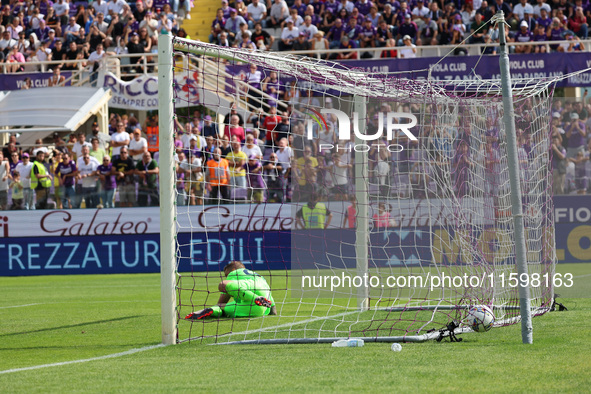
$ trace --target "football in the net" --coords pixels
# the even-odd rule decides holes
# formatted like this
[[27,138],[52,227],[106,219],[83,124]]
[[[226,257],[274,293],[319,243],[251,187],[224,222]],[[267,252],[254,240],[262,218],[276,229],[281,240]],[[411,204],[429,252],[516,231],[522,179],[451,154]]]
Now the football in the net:
[[477,305],[469,308],[465,322],[469,327],[473,330],[477,332],[485,332],[491,329],[493,325],[495,320],[494,315],[492,311],[488,306],[482,305]]

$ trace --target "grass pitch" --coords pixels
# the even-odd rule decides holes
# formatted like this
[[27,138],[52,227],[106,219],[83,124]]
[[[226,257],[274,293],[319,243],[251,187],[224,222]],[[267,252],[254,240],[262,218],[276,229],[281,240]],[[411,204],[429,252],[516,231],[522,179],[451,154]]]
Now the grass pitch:
[[[403,345],[403,352],[391,352],[389,344],[366,343],[365,347],[332,349],[329,344],[309,345],[210,346],[194,343],[158,348],[119,357],[5,373],[1,371],[105,356],[158,344],[160,340],[160,292],[158,275],[132,275],[70,276],[0,278],[0,386],[3,392],[126,391],[209,391],[213,392],[232,391],[397,391],[588,391],[591,383],[591,327],[591,300],[587,298],[560,299],[570,311],[550,313],[534,319],[534,345],[521,345],[520,325],[494,329],[487,333],[464,335],[461,343],[437,342]],[[589,264],[558,265],[558,272],[573,272],[577,281],[588,290]]]

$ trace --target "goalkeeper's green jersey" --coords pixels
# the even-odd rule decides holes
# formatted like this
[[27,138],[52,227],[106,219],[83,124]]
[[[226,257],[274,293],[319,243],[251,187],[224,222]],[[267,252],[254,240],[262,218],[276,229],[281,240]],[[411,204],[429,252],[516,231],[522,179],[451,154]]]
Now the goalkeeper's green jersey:
[[[266,298],[274,304],[274,301],[271,295],[270,287],[264,277],[248,269],[238,269],[231,272],[226,278],[226,280],[239,281],[241,290],[250,290],[258,296],[262,296]],[[239,303],[243,300],[236,299],[235,301]]]

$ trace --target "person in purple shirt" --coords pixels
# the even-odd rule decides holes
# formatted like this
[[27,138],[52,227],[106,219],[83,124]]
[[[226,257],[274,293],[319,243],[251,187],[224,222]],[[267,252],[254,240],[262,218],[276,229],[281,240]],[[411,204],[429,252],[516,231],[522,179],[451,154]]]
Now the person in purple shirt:
[[[517,32],[515,36],[515,41],[520,43],[533,41],[533,36],[532,32],[528,30],[528,24],[526,21],[522,21],[520,25],[520,31]],[[531,53],[532,46],[526,45],[517,45],[515,48],[515,53],[527,53],[527,54]]]
[[337,48],[341,44],[341,39],[345,30],[345,26],[343,24],[341,19],[337,18],[335,21],[335,25],[330,29],[327,35],[327,39],[329,43],[331,49]]
[[211,33],[209,36],[209,42],[212,43],[217,42],[217,39],[220,33],[224,30],[226,22],[226,18],[223,15],[223,11],[220,7],[217,11],[217,14],[211,25]]
[[112,168],[112,164],[109,156],[103,156],[103,163],[97,167],[96,173],[94,174],[98,176],[101,183],[101,190],[100,194],[104,208],[114,208],[113,199],[116,187],[116,181],[114,172]]
[[266,187],[262,176],[262,172],[263,168],[256,155],[251,154],[247,163],[242,167],[246,170],[248,185],[248,200],[255,203],[263,203],[263,192]]
[[[547,28],[547,37],[549,41],[563,41],[563,34],[565,30],[560,21],[556,16],[552,20],[552,25]],[[558,45],[552,45],[550,49],[555,50],[558,48]]]
[[[354,49],[359,48],[357,44],[354,40],[350,40],[348,36],[344,35],[341,40],[341,43],[339,47],[341,49]],[[356,51],[351,51],[349,52],[343,51],[337,55],[337,59],[358,59],[358,52]]]
[[357,25],[357,21],[355,18],[351,18],[349,21],[348,25],[345,29],[344,34],[344,36],[347,36],[350,40],[355,41],[356,45],[358,43],[360,32],[361,34],[361,27]]
[[[401,24],[398,31],[398,35],[401,37],[407,35],[411,37],[413,44],[416,40],[418,31],[417,25],[411,20],[411,15],[406,13],[404,23]],[[403,44],[402,40],[400,39],[397,46],[402,46]]]
[[536,21],[538,26],[542,26],[544,29],[545,32],[552,23],[552,20],[548,15],[547,11],[543,8],[541,9],[540,10],[540,16]]
[[[542,42],[547,41],[547,37],[546,35],[545,28],[541,25],[538,24],[535,29],[534,32],[533,41],[538,42]],[[534,47],[534,52],[537,53],[546,53],[546,46],[544,45],[539,45]]]
[[375,41],[377,37],[377,30],[372,24],[371,19],[366,19],[361,29],[359,37],[360,45],[361,48],[371,47],[375,47]]
[[78,173],[76,165],[67,152],[62,155],[62,162],[58,164],[55,172],[59,177],[59,182],[61,186],[62,206],[65,208],[73,208],[76,191],[75,190],[75,178]]
[[580,120],[578,113],[574,112],[570,112],[570,118],[571,122],[566,125],[565,130],[565,134],[568,139],[567,158],[575,158],[579,152],[584,152],[586,139],[586,127],[585,123]]
[[222,8],[223,16],[226,20],[229,18],[232,11],[237,12],[236,9],[228,6],[228,1],[226,0],[222,0]]
[[301,0],[295,0],[292,7],[289,8],[291,9],[295,9],[302,18],[305,16],[305,12],[307,7],[304,3],[303,5]]
[[335,0],[327,0],[324,4],[324,10],[330,12],[331,14],[336,15],[338,11],[339,5],[339,3]]
[[360,0],[355,3],[355,7],[360,11],[358,12],[365,16],[368,15],[373,4],[370,0]]

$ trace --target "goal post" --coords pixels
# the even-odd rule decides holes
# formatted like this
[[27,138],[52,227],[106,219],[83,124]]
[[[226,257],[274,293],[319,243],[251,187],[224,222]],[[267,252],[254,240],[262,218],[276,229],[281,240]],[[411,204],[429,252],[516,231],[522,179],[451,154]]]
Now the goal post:
[[[553,272],[556,260],[551,189],[550,142],[551,81],[512,80],[514,124],[502,123],[505,112],[501,80],[442,81],[411,79],[394,74],[366,72],[328,61],[286,54],[230,48],[163,35],[159,39],[159,72],[162,305],[163,342],[198,341],[202,343],[322,343],[345,337],[361,337],[369,341],[421,341],[438,338],[451,321],[460,323],[457,333],[471,331],[465,321],[470,307],[484,304],[494,310],[496,327],[517,323],[520,318],[520,289],[507,284],[522,258],[529,276]],[[264,277],[270,288],[277,313],[236,317],[222,308],[217,317],[194,321],[182,317],[216,304],[220,298],[219,282],[225,279],[224,265],[238,259],[250,271]],[[543,283],[530,289],[528,310],[534,317],[550,310],[554,288]],[[515,203],[522,209],[524,248],[515,245],[519,223],[513,221]],[[516,148],[518,166],[510,174],[510,150]],[[521,197],[511,197],[517,176]],[[514,148],[506,141],[512,132],[517,139]],[[194,119],[194,110],[200,111],[202,121]],[[174,140],[174,131],[187,133]]]
[[175,203],[176,164],[174,160],[174,140],[173,63],[172,34],[161,34],[158,40],[158,78],[159,120],[159,169],[160,205],[160,251],[161,273],[161,304],[162,342],[166,345],[175,344],[177,340],[176,287],[176,271],[177,265],[175,253]]

